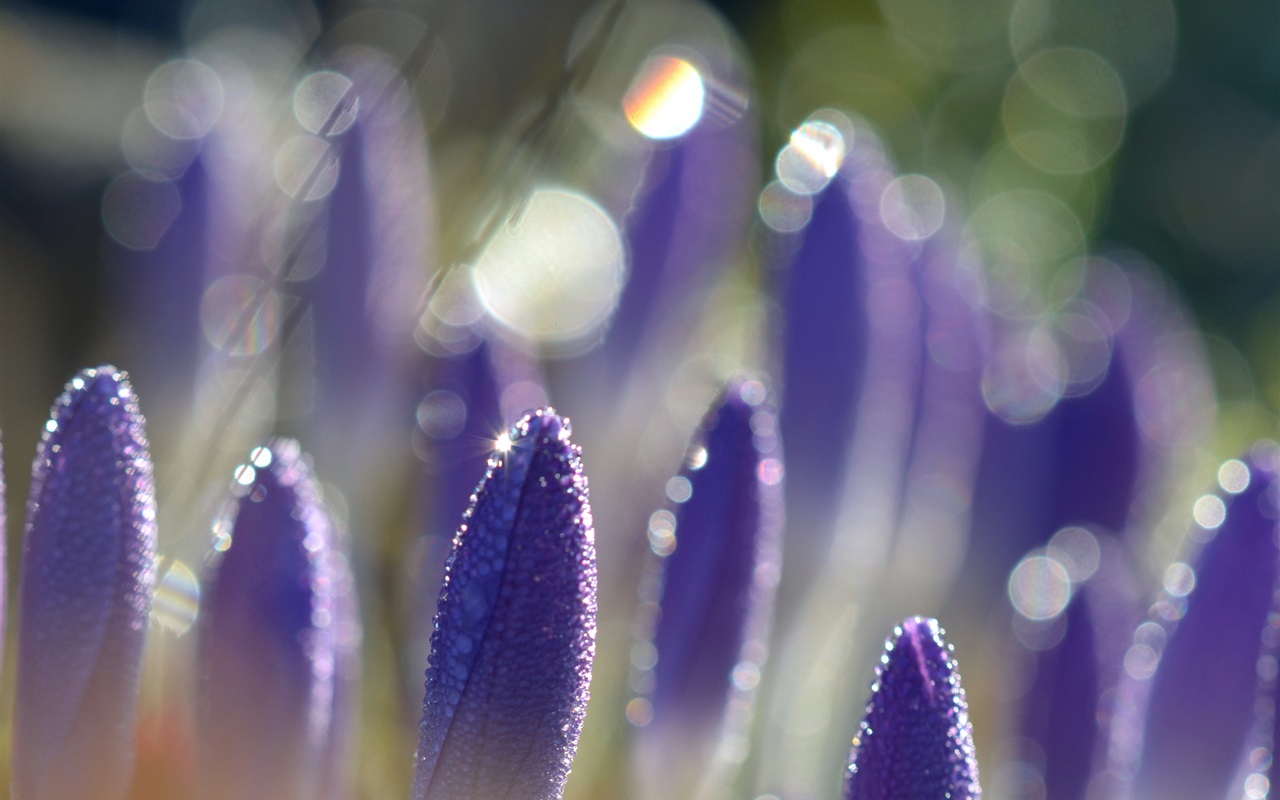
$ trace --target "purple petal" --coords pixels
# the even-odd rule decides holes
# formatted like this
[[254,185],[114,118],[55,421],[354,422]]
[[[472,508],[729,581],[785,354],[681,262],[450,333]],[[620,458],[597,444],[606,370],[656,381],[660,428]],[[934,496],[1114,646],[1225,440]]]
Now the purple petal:
[[859,248],[860,219],[855,215],[844,180],[837,178],[819,197],[799,251],[790,268],[784,311],[783,364],[784,387],[780,415],[781,436],[787,444],[787,508],[812,510],[806,517],[831,518],[843,478],[846,456],[867,356],[869,332],[865,312],[864,257]]
[[845,800],[902,800],[906,798],[962,800],[975,800],[981,796],[967,705],[956,666],[935,620],[917,617],[906,620],[886,645],[864,721],[854,739],[845,789]]
[[151,466],[143,420],[125,373],[107,365],[78,373],[55,403],[35,460],[25,533],[19,630],[17,694],[13,741],[13,786],[16,796],[31,800],[73,797],[118,798],[125,794],[132,768],[138,687],[155,576],[155,508]]
[[[408,392],[406,377],[412,338],[426,285],[434,229],[430,171],[424,133],[403,78],[388,64],[365,58],[352,63],[348,70],[359,105],[357,121],[332,141],[340,154],[338,180],[327,202],[327,216],[322,217],[326,256],[321,270],[305,284],[314,318],[317,420],[314,432],[321,453],[344,453],[346,463],[378,443]],[[363,470],[361,458],[352,467]]]
[[[986,388],[989,411],[983,433],[984,442],[973,509],[973,545],[964,572],[991,586],[999,586],[1016,561],[1067,525],[1082,525],[1117,533],[1148,528],[1163,512],[1171,466],[1189,455],[1199,431],[1213,427],[1212,402],[1206,363],[1174,293],[1147,268],[1127,262],[1124,270],[1102,262],[1091,268],[1084,290],[1063,316],[1093,328],[1099,340],[1084,343],[1060,331],[1055,335],[1066,361],[1069,390],[1075,377],[1074,351],[1110,354],[1103,371],[1079,388],[1086,391],[1060,398],[1046,414],[1028,421],[1003,409],[991,382]],[[1006,338],[1009,356],[1035,359],[1035,333],[1025,348]]]
[[570,423],[547,408],[523,417],[509,432],[510,445],[499,449],[457,536],[438,604],[427,681],[413,798],[417,800],[510,797],[538,800],[560,798],[575,752],[587,701],[596,634],[596,577],[594,531],[579,449],[569,442]]
[[719,734],[740,735],[747,722],[752,692],[763,665],[780,559],[781,475],[774,414],[762,405],[766,389],[757,381],[734,381],[707,414],[680,476],[690,488],[689,498],[674,508],[674,530],[654,533],[653,549],[663,556],[659,618],[652,640],[656,665],[643,677],[651,718],[639,734],[642,780],[669,789],[654,796],[688,793],[681,780],[695,780],[705,770]]
[[129,316],[131,323],[123,332],[129,337],[147,370],[137,376],[146,391],[149,381],[186,401],[194,387],[202,340],[200,322],[201,298],[207,282],[211,280],[209,265],[210,239],[216,194],[213,183],[208,174],[208,155],[197,155],[181,176],[171,183],[181,208],[154,248],[135,253],[123,259],[118,271],[125,285],[121,289],[121,298],[133,312]]
[[[838,509],[844,501],[850,467],[870,465],[871,481],[888,477],[869,499],[897,508],[901,465],[907,447],[923,347],[918,294],[912,283],[917,244],[904,242],[885,227],[880,211],[881,195],[894,176],[886,155],[869,129],[853,126],[843,134],[850,147],[840,171],[816,199],[813,213],[788,272],[783,313],[783,384],[780,413],[780,434],[786,444],[787,480],[785,487],[789,531],[783,586],[816,572],[830,545]],[[854,436],[861,438],[859,450],[850,446]],[[869,481],[856,481],[864,489]]]
[[615,380],[623,376],[646,338],[662,331],[654,325],[656,318],[671,316],[671,306],[681,305],[690,293],[705,290],[745,236],[759,184],[757,157],[758,121],[753,109],[729,123],[708,113],[693,130],[671,145],[657,146],[647,167],[642,198],[626,220],[626,235],[630,258],[629,274],[604,342],[601,358],[606,361]]
[[1132,575],[1123,546],[1109,539],[1102,542],[1102,563],[1097,572],[1078,588],[1064,614],[1052,620],[1035,622],[1018,620],[1029,634],[1019,637],[1032,646],[1040,635],[1059,639],[1051,646],[1033,650],[1027,660],[1030,683],[1021,700],[1020,730],[1024,761],[1040,773],[1046,797],[1085,798],[1091,777],[1105,766],[1111,703],[1122,672],[1122,660],[1131,632],[1140,618]]
[[1055,532],[1069,525],[1096,526],[1112,532],[1124,531],[1137,490],[1139,442],[1133,384],[1118,360],[1113,360],[1102,383],[1086,396],[1062,398],[1045,416],[1029,424],[1012,423],[993,411],[986,418],[974,505],[973,528],[976,546],[970,557],[971,572],[999,582],[1027,551],[1046,543]]
[[[1207,495],[1198,502],[1198,518],[1212,522],[1219,498],[1225,502],[1225,518],[1214,534],[1199,526],[1195,533],[1211,537],[1194,559],[1194,588],[1185,599],[1185,613],[1173,624],[1162,652],[1141,640],[1135,643],[1126,662],[1146,652],[1160,658],[1150,682],[1140,755],[1134,770],[1133,796],[1138,799],[1191,800],[1224,796],[1234,777],[1255,716],[1254,710],[1262,636],[1271,611],[1280,562],[1276,539],[1280,510],[1277,506],[1276,471],[1253,457],[1240,465],[1248,470],[1248,485],[1237,494]],[[1156,607],[1167,618],[1176,618],[1184,600],[1172,596]],[[1139,639],[1143,636],[1150,624],[1139,627]]]
[[352,753],[340,745],[348,732],[335,729],[335,723],[351,723],[353,660],[359,637],[351,580],[306,460],[295,441],[279,440],[254,450],[249,462],[236,470],[234,511],[221,525],[229,526],[230,535],[215,544],[219,552],[207,580],[208,591],[201,619],[198,725],[202,785],[209,798],[251,797],[311,798],[346,788],[319,781],[320,775],[343,776]]

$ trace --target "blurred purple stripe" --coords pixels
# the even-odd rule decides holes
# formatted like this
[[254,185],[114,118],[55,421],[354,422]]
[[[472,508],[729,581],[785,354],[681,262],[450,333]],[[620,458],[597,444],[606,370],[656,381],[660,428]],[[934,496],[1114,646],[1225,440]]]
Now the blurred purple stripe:
[[779,416],[782,437],[787,444],[787,507],[806,520],[832,518],[847,459],[847,443],[851,436],[867,358],[870,334],[866,312],[865,263],[859,248],[859,223],[842,179],[836,179],[817,200],[812,217],[803,234],[803,243],[789,269],[784,311],[783,362],[783,393]]
[[389,63],[362,57],[343,65],[358,100],[358,116],[348,129],[330,140],[338,150],[338,178],[321,219],[326,243],[324,264],[303,289],[311,304],[315,336],[316,416],[316,450],[358,456],[382,442],[385,430],[407,410],[412,339],[432,263],[430,254],[434,238],[434,203],[425,134],[407,84]]
[[1040,635],[1061,637],[1054,645],[1026,653],[1030,684],[1022,696],[1019,729],[1023,746],[1023,760],[1040,772],[1043,785],[1026,784],[1027,793],[1018,797],[1051,797],[1066,800],[1085,800],[1093,775],[1105,768],[1115,692],[1123,671],[1122,660],[1140,615],[1137,589],[1125,546],[1107,536],[1101,539],[1101,565],[1085,583],[1077,586],[1064,615],[1049,621],[1020,623],[1041,628]]
[[[652,720],[638,733],[643,782],[680,794],[692,789],[679,781],[704,774],[721,734],[742,734],[754,687],[763,665],[779,565],[782,516],[779,455],[774,414],[763,404],[765,389],[759,381],[739,379],[730,384],[708,412],[690,450],[690,460],[680,474],[692,490],[689,498],[675,507],[674,551],[660,543],[662,583],[658,623],[652,639],[656,663],[644,682]],[[729,720],[730,698],[736,699],[736,719]]]
[[625,375],[648,339],[663,332],[656,322],[672,316],[674,309],[686,305],[688,296],[707,290],[741,245],[751,219],[759,187],[757,119],[753,108],[729,123],[708,114],[693,129],[675,142],[657,144],[647,166],[639,200],[624,222],[631,269],[599,355],[615,381]]
[[[814,574],[828,553],[838,516],[866,524],[841,526],[840,537],[848,544],[893,527],[899,504],[919,390],[925,342],[917,260],[921,244],[900,239],[885,226],[880,209],[882,194],[894,177],[892,166],[874,133],[859,124],[844,133],[848,149],[841,169],[814,202],[814,210],[786,276],[782,339],[781,437],[786,444],[788,530],[783,587],[799,585],[802,576]],[[853,516],[843,515],[856,506]]]

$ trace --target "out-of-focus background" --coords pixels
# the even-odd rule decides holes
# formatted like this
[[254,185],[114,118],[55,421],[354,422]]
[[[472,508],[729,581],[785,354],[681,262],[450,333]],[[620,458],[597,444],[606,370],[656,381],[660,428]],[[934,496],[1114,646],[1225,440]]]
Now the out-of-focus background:
[[[716,277],[702,326],[677,312],[674,325],[710,363],[665,360],[659,347],[606,387],[592,358],[614,302],[585,297],[573,331],[546,329],[529,285],[505,313],[502,296],[485,297],[486,312],[548,356],[545,379],[513,380],[512,407],[549,400],[577,421],[589,472],[597,459],[606,478],[593,484],[603,520],[640,519],[637,531],[601,530],[605,613],[596,697],[623,697],[624,656],[606,655],[606,646],[625,646],[646,514],[664,502],[663,487],[722,367],[774,367],[777,357],[766,331],[781,299],[769,296],[772,239],[809,218],[752,180],[784,171],[776,154],[819,108],[849,113],[877,132],[898,173],[923,176],[913,187],[945,204],[950,224],[965,226],[1010,308],[1074,291],[1086,255],[1127,249],[1143,256],[1177,286],[1201,333],[1218,398],[1216,430],[1186,480],[1206,478],[1204,465],[1276,433],[1280,402],[1280,4],[1264,0],[847,0],[760,0],[756,2],[352,2],[87,0],[80,2],[6,2],[0,9],[0,415],[6,464],[9,609],[13,610],[27,472],[50,403],[76,369],[108,361],[131,371],[156,451],[166,609],[184,623],[224,476],[257,438],[275,430],[307,438],[309,413],[319,404],[311,349],[270,362],[271,382],[256,371],[293,323],[323,353],[319,318],[298,320],[259,283],[231,277],[197,288],[194,303],[180,304],[192,288],[138,280],[148,258],[168,258],[166,247],[198,247],[229,263],[242,258],[297,278],[314,254],[294,236],[311,222],[269,215],[326,195],[341,178],[323,173],[324,136],[346,126],[340,100],[369,52],[404,75],[385,103],[429,141],[430,165],[410,157],[377,167],[402,176],[407,194],[383,199],[398,212],[373,235],[394,238],[420,280],[404,292],[442,298],[403,346],[418,355],[449,356],[474,345],[463,331],[482,314],[452,293],[448,268],[469,263],[534,183],[570,186],[568,211],[530,203],[527,213],[578,213],[589,196],[614,242],[663,125],[679,126],[680,63],[702,69],[696,105],[729,121],[759,121],[759,141],[729,166],[751,193],[743,238],[714,257],[733,268]],[[412,461],[414,416],[429,436],[432,408],[406,392],[404,421],[360,427],[367,452],[338,437],[316,443],[318,473],[339,488],[329,494],[348,520],[376,520],[383,531],[357,555],[366,607],[366,659],[374,675],[396,676],[398,636],[367,617],[398,604],[394,553],[416,546],[414,489],[400,467]],[[407,778],[401,733],[367,733],[361,779],[369,797],[400,790]],[[194,179],[217,186],[209,197],[232,198],[223,221],[198,234],[183,232]],[[579,771],[607,776],[617,737],[589,721]],[[390,689],[367,691],[366,718],[399,703]],[[152,665],[150,699],[183,679]],[[608,777],[571,785],[577,796],[608,797]],[[12,709],[12,670],[0,684],[0,731]],[[646,422],[619,433],[612,412],[631,409]],[[631,465],[645,476],[633,497],[621,497]],[[587,268],[579,281],[589,292],[612,279]],[[861,697],[873,661],[849,692]],[[324,463],[323,452],[346,454],[347,464]],[[342,494],[361,477],[376,488]],[[390,154],[417,134],[381,145]]]
[[[1265,0],[1238,0],[1226,6],[1201,0],[1132,0],[1074,3],[1039,0],[852,2],[762,2],[712,3],[741,38],[760,110],[763,166],[808,113],[825,105],[857,112],[878,127],[901,171],[925,173],[944,183],[974,211],[1003,192],[1033,189],[1065,232],[1067,248],[1102,242],[1137,248],[1178,282],[1205,333],[1232,429],[1263,430],[1280,401],[1280,131],[1280,9]],[[366,40],[405,58],[421,28],[439,29],[443,47],[413,77],[438,158],[463,141],[489,135],[553,87],[588,3],[323,3],[8,2],[2,12],[0,130],[5,422],[14,457],[30,451],[33,435],[22,431],[29,408],[41,408],[74,368],[93,360],[112,324],[107,267],[115,253],[103,227],[103,189],[129,167],[129,138],[147,79],[159,65],[228,27],[262,34],[255,56],[286,72],[305,59],[319,61],[341,41]],[[1047,164],[1019,134],[1055,122],[1078,129],[1084,151],[1074,163]],[[667,8],[669,27],[679,30],[682,15],[700,16],[699,4],[635,4]],[[1052,84],[1057,100],[1027,90]],[[446,223],[453,204],[441,203]]]

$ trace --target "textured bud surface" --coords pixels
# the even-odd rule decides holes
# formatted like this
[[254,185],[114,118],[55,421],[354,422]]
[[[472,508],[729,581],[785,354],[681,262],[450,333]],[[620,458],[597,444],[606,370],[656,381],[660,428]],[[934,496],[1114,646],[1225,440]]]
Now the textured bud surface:
[[54,404],[34,464],[24,541],[13,762],[15,796],[27,800],[85,797],[108,800],[125,795],[132,767],[140,671],[155,578],[156,543],[154,489],[144,424],[126,374],[108,365],[79,372]]
[[569,442],[570,423],[547,408],[525,416],[502,440],[456,538],[438,605],[427,677],[414,797],[444,800],[544,799],[560,797],[575,753],[587,701],[596,634],[596,571],[593,523],[578,448]]
[[845,800],[976,800],[981,794],[967,705],[956,666],[936,621],[914,616],[897,628],[878,669],[865,718],[854,739],[845,791]]

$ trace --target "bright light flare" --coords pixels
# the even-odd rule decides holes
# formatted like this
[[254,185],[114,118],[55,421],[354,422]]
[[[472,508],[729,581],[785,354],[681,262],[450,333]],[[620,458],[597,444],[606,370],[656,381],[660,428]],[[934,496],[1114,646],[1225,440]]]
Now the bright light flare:
[[535,191],[520,214],[490,241],[472,272],[476,293],[491,316],[502,325],[533,341],[565,345],[586,339],[606,323],[618,302],[626,271],[625,250],[616,224],[604,210],[581,194],[549,189]]
[[699,71],[687,60],[667,55],[649,57],[642,67],[624,96],[623,106],[627,119],[638,132],[652,139],[669,139],[683,135],[695,126],[704,111],[705,87]]
[[789,142],[780,152],[775,162],[775,167],[778,178],[789,190],[798,194],[811,195],[821,191],[838,172],[846,156],[847,144],[843,135],[834,125],[822,121],[810,119],[804,123],[791,134]]

